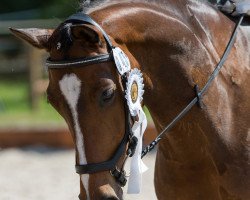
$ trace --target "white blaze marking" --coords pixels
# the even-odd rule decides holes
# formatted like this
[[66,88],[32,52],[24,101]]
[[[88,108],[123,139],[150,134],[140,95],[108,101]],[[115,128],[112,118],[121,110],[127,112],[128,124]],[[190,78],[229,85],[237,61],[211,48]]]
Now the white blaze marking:
[[[80,94],[81,88],[81,82],[75,74],[66,74],[60,81],[59,83],[60,89],[68,104],[70,108],[72,116],[74,123],[75,134],[76,140],[76,147],[78,152],[79,158],[79,164],[82,165],[87,164],[86,156],[85,151],[84,144],[84,140],[79,123],[78,117],[77,106]],[[89,182],[89,176],[90,175],[86,174],[85,175],[81,175],[81,180],[86,191],[87,196],[87,200],[89,200],[89,188],[88,190]]]

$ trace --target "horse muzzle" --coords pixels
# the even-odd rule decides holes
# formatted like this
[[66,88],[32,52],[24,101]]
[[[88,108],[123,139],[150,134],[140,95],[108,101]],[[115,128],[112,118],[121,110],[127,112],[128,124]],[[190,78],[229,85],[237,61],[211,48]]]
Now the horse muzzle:
[[103,185],[93,190],[95,191],[90,191],[90,199],[86,199],[85,196],[85,195],[80,194],[79,197],[80,200],[123,200],[123,193],[121,188],[116,188],[115,190],[109,185]]

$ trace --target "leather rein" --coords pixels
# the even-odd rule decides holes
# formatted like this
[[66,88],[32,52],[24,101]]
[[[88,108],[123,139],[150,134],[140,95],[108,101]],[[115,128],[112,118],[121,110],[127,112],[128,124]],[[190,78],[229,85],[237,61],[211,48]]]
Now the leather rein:
[[[127,158],[133,156],[136,148],[137,142],[136,138],[133,135],[131,128],[132,119],[129,110],[128,106],[124,100],[125,120],[125,132],[124,136],[117,149],[115,153],[111,159],[107,161],[98,163],[93,163],[82,165],[77,165],[75,166],[77,174],[91,174],[103,171],[110,171],[110,173],[116,180],[121,186],[125,186],[127,181],[126,176],[124,169],[124,164]],[[82,13],[77,13],[67,18],[64,23],[81,24],[89,24],[93,25],[99,29],[102,33],[107,43],[108,53],[99,55],[96,56],[70,60],[54,61],[49,58],[46,61],[46,65],[48,69],[59,69],[71,67],[82,67],[100,63],[114,61],[112,50],[114,47],[105,31],[101,28],[99,24],[94,21],[90,16]],[[204,94],[208,89],[214,79],[216,78],[224,64],[231,50],[240,26],[245,15],[241,15],[238,22],[235,27],[229,42],[223,55],[220,61],[214,70],[209,79],[203,88],[199,91],[198,85],[195,85],[195,91],[196,97],[174,118],[163,130],[154,141],[153,141],[146,147],[144,149],[141,154],[142,159],[148,152],[152,151],[159,142],[174,125],[180,120],[190,111],[193,106],[197,104],[202,107],[201,99]],[[126,155],[121,169],[118,169],[117,164],[120,159],[126,150],[126,154]],[[125,91],[127,80],[126,74],[121,76],[123,91]],[[127,145],[128,146],[127,151],[126,149]]]

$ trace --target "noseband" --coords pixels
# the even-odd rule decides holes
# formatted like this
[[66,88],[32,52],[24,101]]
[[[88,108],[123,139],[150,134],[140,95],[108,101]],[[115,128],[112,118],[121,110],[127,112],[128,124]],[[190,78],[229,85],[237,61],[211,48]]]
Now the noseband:
[[[82,165],[76,165],[75,168],[77,173],[81,175],[82,174],[91,174],[103,171],[110,171],[110,173],[116,180],[121,186],[125,186],[127,181],[126,176],[124,169],[124,164],[123,162],[122,167],[119,171],[117,164],[123,154],[126,150],[128,144],[128,148],[126,154],[125,162],[127,157],[132,157],[135,151],[137,143],[135,138],[133,135],[131,128],[131,117],[128,106],[125,102],[124,104],[125,116],[125,132],[124,136],[117,149],[114,155],[110,160],[103,162],[97,163],[93,163]],[[93,25],[99,29],[102,33],[104,37],[107,44],[108,53],[95,56],[91,57],[85,57],[78,59],[54,61],[49,57],[46,61],[46,67],[49,69],[60,69],[72,67],[81,67],[107,62],[114,61],[113,50],[115,48],[112,44],[108,36],[104,30],[92,19],[87,15],[82,13],[78,13],[73,15],[66,19],[65,23],[80,24],[89,24]],[[127,80],[126,74],[121,76],[123,91],[125,91]]]
[[[114,156],[109,160],[104,162],[82,165],[77,165],[75,166],[77,174],[92,174],[97,172],[106,171],[110,171],[111,174],[121,186],[125,186],[126,182],[127,182],[125,172],[123,167],[118,171],[117,164],[123,154],[126,150],[128,144],[128,149],[126,153],[126,157],[132,157],[135,151],[137,143],[136,139],[133,135],[131,128],[131,117],[128,106],[125,102],[124,104],[125,110],[125,133],[123,138],[118,147]],[[61,61],[54,61],[48,58],[46,62],[46,66],[50,69],[58,69],[72,67],[81,67],[105,62],[114,61],[113,51],[114,47],[105,31],[92,19],[87,15],[82,13],[78,13],[69,17],[64,23],[81,24],[89,24],[93,25],[99,29],[102,33],[107,43],[108,50],[107,54],[98,55],[93,57],[87,57],[78,59]],[[230,40],[222,57],[220,61],[214,70],[208,81],[204,87],[199,91],[198,87],[199,86],[195,85],[195,92],[196,96],[166,127],[158,136],[155,140],[142,151],[141,157],[143,157],[155,147],[163,137],[165,133],[169,131],[179,120],[183,118],[194,105],[197,104],[201,107],[201,99],[204,94],[207,90],[220,71],[227,58],[235,40],[237,32],[244,17],[242,14],[234,30]],[[127,88],[126,87],[127,79],[126,75],[121,75],[123,89]]]

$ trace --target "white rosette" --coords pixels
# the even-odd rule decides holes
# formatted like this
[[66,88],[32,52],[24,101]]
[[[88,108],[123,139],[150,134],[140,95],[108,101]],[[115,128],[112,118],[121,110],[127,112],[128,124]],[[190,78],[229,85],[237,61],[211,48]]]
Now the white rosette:
[[[130,71],[129,75],[126,87],[126,93],[125,97],[127,100],[127,102],[131,115],[134,116],[138,115],[141,107],[141,101],[143,100],[144,88],[142,73],[136,68]],[[137,89],[137,93],[135,95],[134,93],[136,92],[134,87],[138,88]]]
[[132,131],[134,136],[138,139],[138,143],[136,148],[135,153],[132,158],[130,168],[130,175],[128,183],[128,189],[127,193],[130,194],[136,194],[140,193],[141,189],[142,181],[142,173],[146,171],[148,169],[147,168],[144,164],[141,159],[142,143],[143,134],[144,134],[147,124],[147,120],[144,112],[141,106],[141,103],[143,99],[144,87],[142,74],[139,69],[134,69],[130,71],[126,87],[126,95],[125,95],[130,112],[132,116],[137,116],[139,121],[135,121],[132,127]]

